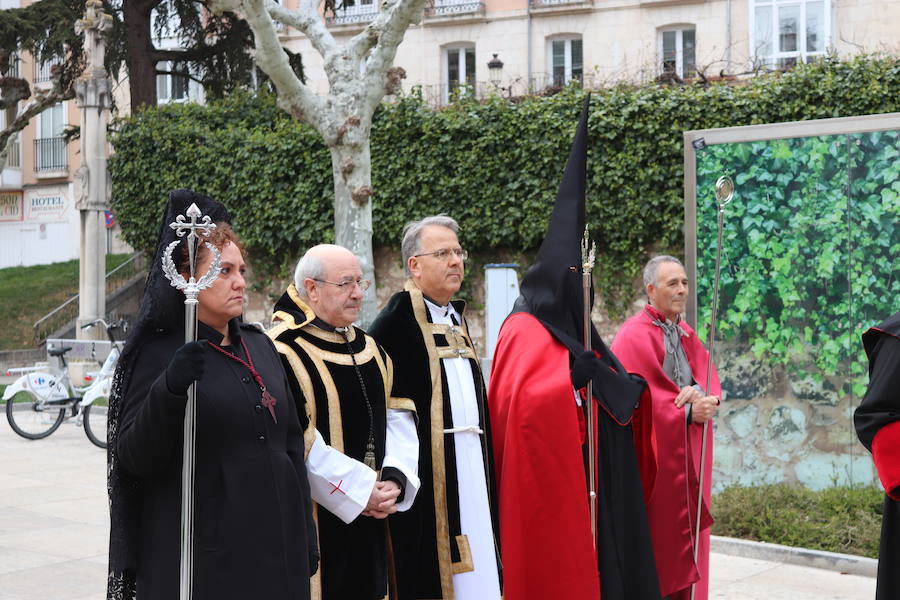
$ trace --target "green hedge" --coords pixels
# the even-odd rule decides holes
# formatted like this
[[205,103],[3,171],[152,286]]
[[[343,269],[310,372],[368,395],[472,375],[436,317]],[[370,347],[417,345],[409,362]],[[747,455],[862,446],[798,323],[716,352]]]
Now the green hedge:
[[834,487],[816,491],[785,484],[776,484],[753,487],[730,486],[712,498],[712,511],[715,521],[712,527],[712,534],[773,543],[797,547],[858,555],[877,558],[879,544],[884,493],[879,489],[868,487]]
[[[667,87],[621,85],[593,93],[591,108],[588,219],[598,244],[600,289],[613,313],[621,313],[633,297],[633,282],[650,248],[681,252],[683,219],[683,130],[698,129],[900,111],[900,63],[896,58],[862,57],[843,62],[833,58],[741,82]],[[231,208],[256,264],[265,275],[283,271],[309,245],[334,238],[330,154],[312,130],[281,113],[272,97],[238,94],[208,106],[170,105],[146,111],[117,125],[111,169],[114,186],[114,206],[128,242],[139,248],[153,247],[158,218],[168,190],[187,186],[222,200]],[[461,221],[463,245],[480,252],[503,248],[515,251],[533,250],[542,240],[584,93],[574,87],[550,98],[529,97],[513,103],[496,97],[481,103],[464,99],[442,110],[431,109],[415,94],[378,110],[372,132],[374,245],[396,245],[404,222],[435,212],[447,212]],[[275,221],[290,224],[272,228]]]

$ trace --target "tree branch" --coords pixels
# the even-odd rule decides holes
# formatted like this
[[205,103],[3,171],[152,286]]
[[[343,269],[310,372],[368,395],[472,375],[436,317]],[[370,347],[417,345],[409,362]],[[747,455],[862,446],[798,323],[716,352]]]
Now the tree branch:
[[34,95],[33,99],[22,107],[13,121],[4,129],[0,131],[0,169],[5,167],[8,157],[11,139],[28,125],[32,118],[55,104],[74,98],[75,94],[74,87],[69,85],[66,89],[61,87],[58,78],[50,92],[44,93],[38,92]]
[[284,24],[300,31],[305,35],[318,53],[326,59],[338,50],[338,45],[319,14],[315,2],[306,2],[307,6],[302,6],[303,0],[301,2],[301,10],[295,11],[287,9],[273,1],[269,0],[266,7],[271,17]]
[[[352,44],[359,45],[360,50],[367,51],[366,44],[373,44],[374,46],[365,63],[364,77],[366,92],[364,108],[371,115],[386,94],[387,72],[395,57],[397,48],[410,24],[420,22],[426,0],[387,0],[382,6],[382,12],[370,26],[351,40]],[[380,35],[376,35],[380,24]]]
[[267,74],[277,89],[278,104],[295,118],[306,121],[316,129],[327,143],[333,141],[337,133],[328,127],[328,119],[323,118],[329,109],[325,102],[306,87],[293,70],[281,44],[274,24],[267,9],[267,0],[213,0],[211,4],[217,10],[239,10],[244,16],[254,33],[255,39],[257,65]]
[[162,70],[157,69],[156,72],[157,75],[169,75],[183,77],[199,84],[203,86],[203,80],[199,78],[195,75],[189,72],[184,71]]

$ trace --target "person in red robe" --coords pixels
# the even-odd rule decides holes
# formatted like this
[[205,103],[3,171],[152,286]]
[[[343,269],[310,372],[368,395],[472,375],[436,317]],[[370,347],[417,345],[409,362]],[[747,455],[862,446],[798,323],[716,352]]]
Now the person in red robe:
[[[681,317],[688,296],[688,279],[681,261],[671,256],[657,256],[644,269],[644,282],[649,304],[623,324],[610,347],[628,371],[645,379],[649,385],[640,403],[645,409],[635,415],[635,444],[638,451],[646,504],[655,555],[666,558],[656,563],[661,593],[670,600],[688,600],[691,596],[691,585],[696,585],[694,600],[705,600],[708,596],[710,527],[712,519],[709,513],[711,485],[713,429],[708,427],[703,482],[703,502],[699,540],[695,540],[703,427],[716,413],[721,397],[721,387],[714,367],[708,391],[706,390],[709,355],[696,333]],[[695,543],[700,544],[694,561]]]
[[[580,241],[584,226],[584,203],[588,97],[545,238],[532,266],[523,278],[520,297],[500,330],[490,375],[489,404],[497,478],[502,563],[504,571],[504,596],[506,600],[546,600],[553,597],[578,600],[659,600],[651,542],[630,423],[645,382],[629,375],[590,326],[592,351],[585,351]],[[588,496],[586,430],[583,408],[587,401],[593,402],[597,417],[594,429],[598,480],[597,548],[595,552]],[[589,380],[593,383],[593,397],[587,400],[584,388]]]
[[855,427],[860,441],[871,452],[878,475],[886,493],[882,515],[882,526],[877,579],[876,600],[895,600],[900,597],[900,313],[896,313],[881,324],[868,330],[863,336],[863,343],[869,362],[869,383],[865,396],[854,414]]

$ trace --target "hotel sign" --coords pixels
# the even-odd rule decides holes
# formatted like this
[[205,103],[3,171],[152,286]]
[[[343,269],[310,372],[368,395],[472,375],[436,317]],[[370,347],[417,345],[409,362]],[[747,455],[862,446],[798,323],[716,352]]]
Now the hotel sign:
[[30,194],[25,203],[25,220],[35,222],[57,222],[65,220],[65,214],[68,204],[68,200],[63,189],[50,189],[42,192]]

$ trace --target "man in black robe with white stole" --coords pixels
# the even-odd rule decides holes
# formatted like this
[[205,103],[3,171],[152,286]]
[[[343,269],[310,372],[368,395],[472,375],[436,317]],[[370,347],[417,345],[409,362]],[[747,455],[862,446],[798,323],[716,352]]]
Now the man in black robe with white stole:
[[370,336],[352,324],[358,316],[362,295],[370,282],[362,279],[358,261],[348,250],[331,244],[312,247],[298,263],[293,283],[275,306],[275,326],[269,331],[282,357],[297,398],[306,398],[299,411],[304,431],[307,471],[318,524],[321,561],[319,574],[311,580],[313,600],[379,600],[388,596],[389,552],[385,516],[411,507],[420,483],[417,474],[418,445],[413,402],[392,393],[393,369],[390,357]]
[[876,600],[895,600],[900,597],[900,313],[896,313],[881,324],[868,330],[863,336],[863,344],[869,360],[869,387],[860,405],[855,411],[854,420],[858,437],[865,447],[871,451],[878,474],[886,493],[883,510]]
[[394,360],[397,395],[414,399],[419,420],[420,453],[419,465],[423,486],[411,511],[391,516],[389,522],[394,551],[400,600],[438,599],[475,600],[501,600],[501,587],[494,468],[484,384],[464,317],[465,302],[451,299],[462,283],[466,254],[459,245],[456,220],[441,214],[406,225],[401,251],[409,279],[404,290],[394,295],[369,330]]

